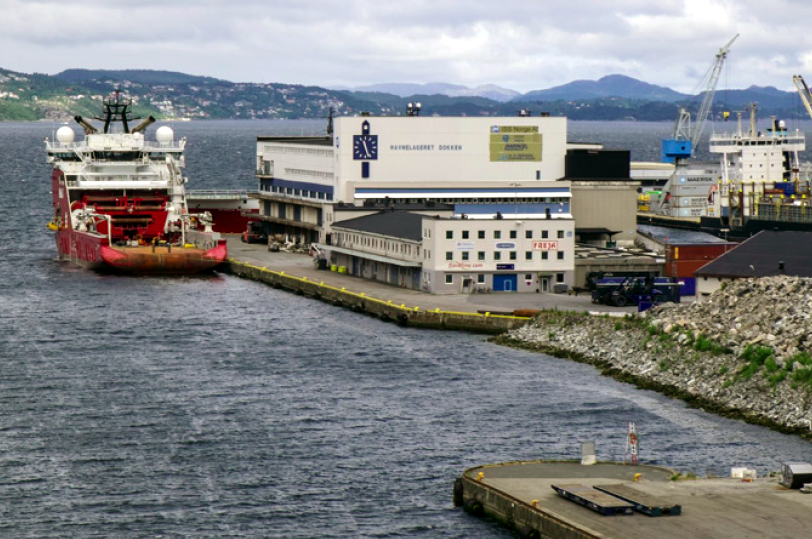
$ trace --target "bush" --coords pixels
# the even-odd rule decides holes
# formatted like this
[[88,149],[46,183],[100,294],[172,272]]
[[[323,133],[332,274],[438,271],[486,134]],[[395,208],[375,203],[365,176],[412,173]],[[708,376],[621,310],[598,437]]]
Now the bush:
[[812,389],[812,367],[803,367],[801,368],[795,369],[793,373],[792,372],[793,387],[798,387],[802,385],[805,385]]
[[778,384],[784,381],[788,375],[788,372],[785,370],[779,370],[777,373],[770,376],[768,376],[768,380],[771,386],[771,387],[775,388]]
[[706,352],[711,350],[714,344],[707,338],[704,335],[700,334],[696,338],[694,345],[694,349],[701,352]]
[[768,360],[772,360],[776,370],[778,369],[777,364],[775,364],[774,353],[772,349],[768,347],[760,346],[748,345],[742,354],[742,358],[749,362],[739,370],[740,377],[745,380],[751,379],[765,364]]

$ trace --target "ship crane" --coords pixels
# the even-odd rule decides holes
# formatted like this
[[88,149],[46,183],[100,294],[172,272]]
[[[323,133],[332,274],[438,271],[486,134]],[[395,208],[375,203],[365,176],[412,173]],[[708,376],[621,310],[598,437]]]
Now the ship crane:
[[793,78],[793,82],[807,111],[812,119],[812,104],[809,102],[812,101],[812,93],[801,75],[794,75]]
[[678,115],[671,138],[662,140],[661,160],[666,163],[675,163],[675,171],[662,190],[659,199],[652,204],[652,210],[656,212],[661,211],[668,200],[668,195],[673,179],[684,172],[685,160],[694,156],[712,105],[715,92],[725,60],[733,43],[739,37],[738,33],[724,45],[715,56],[714,60],[704,79],[707,81],[702,92],[704,95],[692,127],[691,122],[691,113],[685,108],[680,106]]

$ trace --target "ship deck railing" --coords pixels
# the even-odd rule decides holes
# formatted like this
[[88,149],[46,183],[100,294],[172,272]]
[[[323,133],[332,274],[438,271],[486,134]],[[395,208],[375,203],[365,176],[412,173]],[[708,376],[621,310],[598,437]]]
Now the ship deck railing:
[[234,190],[216,189],[208,190],[202,189],[204,190],[187,190],[186,193],[187,198],[202,199],[243,199],[249,197],[249,191],[245,190]]

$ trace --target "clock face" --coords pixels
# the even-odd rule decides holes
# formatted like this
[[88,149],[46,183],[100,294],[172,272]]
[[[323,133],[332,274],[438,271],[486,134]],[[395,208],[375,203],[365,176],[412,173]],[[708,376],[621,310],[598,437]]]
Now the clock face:
[[353,138],[353,156],[355,160],[376,160],[378,153],[378,139],[377,135],[355,135]]

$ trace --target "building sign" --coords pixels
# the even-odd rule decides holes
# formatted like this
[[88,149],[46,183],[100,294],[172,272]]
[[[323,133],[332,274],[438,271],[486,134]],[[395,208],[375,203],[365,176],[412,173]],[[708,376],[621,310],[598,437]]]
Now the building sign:
[[542,150],[542,136],[538,131],[538,126],[491,126],[490,143],[490,162],[540,162]]
[[460,144],[390,144],[389,149],[394,152],[397,151],[405,151],[410,152],[414,151],[427,152],[433,152],[437,151],[442,152],[458,152],[463,151],[463,146]]
[[498,270],[496,271],[505,270],[514,270],[516,265],[512,264],[497,264],[496,269]]
[[458,241],[456,245],[456,249],[459,250],[464,250],[466,251],[475,249],[475,242],[471,241]]
[[516,248],[516,244],[512,242],[504,242],[502,243],[497,243],[494,247],[498,250],[505,250],[514,249]]
[[532,250],[537,251],[541,251],[558,250],[558,241],[532,241]]
[[448,262],[447,269],[469,270],[472,269],[481,268],[485,266],[481,263],[459,262]]

